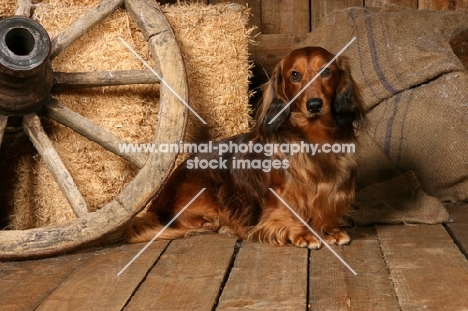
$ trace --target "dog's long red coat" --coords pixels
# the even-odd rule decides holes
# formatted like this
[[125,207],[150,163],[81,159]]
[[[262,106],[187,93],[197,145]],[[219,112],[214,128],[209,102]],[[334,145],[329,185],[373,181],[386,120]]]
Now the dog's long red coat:
[[[279,153],[269,156],[263,154],[234,152],[222,155],[226,167],[221,169],[189,169],[186,161],[175,170],[160,194],[156,197],[147,210],[134,219],[127,232],[127,242],[149,241],[203,188],[207,188],[158,238],[169,239],[181,238],[190,233],[209,230],[234,234],[243,239],[255,239],[267,244],[280,245],[291,243],[300,247],[319,248],[321,243],[269,190],[270,187],[278,194],[329,243],[346,244],[350,241],[349,236],[339,228],[341,217],[346,213],[355,196],[355,180],[357,169],[355,153],[319,153],[312,155],[303,152],[292,155]],[[359,93],[351,75],[346,59],[339,58],[320,74],[294,102],[270,124],[269,123],[287,104],[335,56],[321,47],[305,47],[292,52],[279,63],[265,89],[264,95],[256,120],[256,125],[250,132],[234,136],[217,143],[252,144],[287,144],[302,143],[327,144],[356,143],[355,131],[363,124],[364,116]],[[271,169],[268,173],[261,169],[233,169],[233,161],[240,160],[276,160],[288,164],[288,168]],[[200,153],[192,155],[188,160],[219,160],[218,152],[212,154]]]

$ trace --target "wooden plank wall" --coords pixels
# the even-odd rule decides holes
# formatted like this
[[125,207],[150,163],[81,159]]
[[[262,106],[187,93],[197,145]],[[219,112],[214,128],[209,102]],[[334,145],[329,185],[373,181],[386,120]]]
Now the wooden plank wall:
[[[250,25],[256,27],[253,33],[256,43],[249,46],[250,58],[254,63],[252,83],[254,87],[266,82],[268,78],[265,73],[270,73],[281,58],[291,51],[294,43],[300,41],[303,35],[311,31],[323,17],[335,10],[344,9],[348,7],[381,7],[387,5],[395,5],[419,9],[426,9],[442,11],[461,9],[468,9],[468,0],[185,0],[208,4],[215,4],[226,2],[248,5],[251,9]],[[162,4],[183,2],[183,0],[158,0]]]
[[[339,9],[356,6],[379,7],[386,5],[397,5],[407,7],[422,9],[427,9],[440,11],[460,9],[468,9],[468,0],[198,0],[196,1],[208,4],[216,4],[224,2],[228,2],[242,4],[246,4],[252,9],[252,15],[251,24],[257,26],[257,32],[264,34],[283,34],[296,35],[309,32],[324,16],[333,11]],[[160,0],[159,2],[163,4],[168,3],[177,3],[177,0]]]

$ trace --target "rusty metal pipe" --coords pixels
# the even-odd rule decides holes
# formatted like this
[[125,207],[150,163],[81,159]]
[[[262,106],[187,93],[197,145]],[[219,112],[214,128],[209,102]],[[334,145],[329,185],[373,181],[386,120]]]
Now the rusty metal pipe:
[[10,116],[27,114],[40,110],[45,99],[49,96],[53,81],[53,73],[51,64],[49,58],[51,46],[49,36],[43,27],[39,24],[30,19],[24,17],[16,16],[0,20],[0,114]]

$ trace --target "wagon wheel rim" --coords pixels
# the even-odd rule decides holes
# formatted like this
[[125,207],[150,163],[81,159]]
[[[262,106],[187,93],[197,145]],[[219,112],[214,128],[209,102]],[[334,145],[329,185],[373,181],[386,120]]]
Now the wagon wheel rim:
[[[133,218],[158,192],[174,166],[177,154],[171,153],[150,154],[146,156],[142,154],[119,154],[118,143],[125,143],[114,135],[63,105],[57,99],[47,95],[42,102],[45,117],[57,121],[114,153],[124,158],[140,169],[136,175],[117,196],[95,212],[88,212],[86,203],[75,185],[71,176],[53,147],[42,127],[40,119],[35,111],[24,113],[22,127],[44,160],[77,217],[78,218],[53,226],[23,230],[10,230],[0,231],[0,259],[15,259],[44,257],[71,251],[81,247],[104,241],[114,240],[121,236],[127,222]],[[160,85],[159,119],[152,143],[156,145],[169,142],[178,142],[183,139],[187,118],[187,109],[177,96],[188,102],[188,84],[182,55],[172,29],[156,1],[150,0],[110,0],[102,2],[80,17],[51,40],[49,59],[53,58],[89,30],[123,5],[130,15],[136,22],[149,46],[152,57],[159,66],[160,73],[166,83]],[[54,73],[53,87],[58,90],[97,86],[155,83],[160,81],[150,71],[134,71],[105,72],[81,73]],[[31,5],[31,0],[18,0],[15,15],[29,17]],[[0,148],[7,124],[8,114],[0,111]],[[103,76],[112,76],[112,79],[95,80]],[[166,84],[173,88],[171,92]]]

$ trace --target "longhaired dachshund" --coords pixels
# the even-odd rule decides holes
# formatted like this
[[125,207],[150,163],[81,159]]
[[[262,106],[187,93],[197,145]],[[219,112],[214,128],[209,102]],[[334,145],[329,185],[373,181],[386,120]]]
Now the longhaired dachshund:
[[[127,231],[127,241],[132,243],[149,241],[159,233],[158,239],[177,239],[197,232],[210,231],[233,234],[242,239],[256,240],[269,245],[284,245],[290,243],[296,246],[317,249],[321,247],[321,242],[276,196],[270,189],[274,190],[291,208],[330,244],[344,245],[350,242],[348,234],[340,228],[341,217],[346,214],[355,197],[355,180],[357,172],[357,164],[354,152],[319,152],[313,155],[309,152],[282,152],[277,148],[271,153],[242,152],[234,147],[220,157],[219,150],[222,145],[239,146],[259,146],[305,145],[327,146],[356,143],[356,131],[363,126],[365,118],[360,96],[345,58],[339,58],[324,68],[335,56],[321,47],[305,47],[293,51],[278,64],[265,88],[265,92],[256,117],[256,125],[250,132],[238,135],[213,143],[213,153],[198,152],[192,155],[175,170],[160,193],[146,210],[134,219]],[[203,188],[207,188],[165,231],[160,232]],[[269,170],[264,167],[239,167],[239,161],[273,164]],[[204,169],[193,164],[214,161],[223,161],[217,169]],[[319,73],[318,77],[285,109],[286,105]]]

